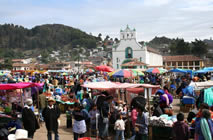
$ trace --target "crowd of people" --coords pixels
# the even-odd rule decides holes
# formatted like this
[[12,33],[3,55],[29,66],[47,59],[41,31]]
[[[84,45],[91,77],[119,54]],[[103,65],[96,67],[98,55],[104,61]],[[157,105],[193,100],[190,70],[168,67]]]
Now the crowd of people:
[[[73,103],[73,104],[66,106],[67,118],[67,128],[72,127],[73,137],[74,140],[87,136],[98,136],[100,139],[105,140],[109,138],[109,133],[115,134],[114,135],[115,140],[123,139],[124,140],[126,136],[128,115],[131,111],[131,126],[129,127],[131,130],[132,139],[139,140],[148,140],[148,127],[149,117],[146,106],[146,100],[144,97],[144,93],[141,93],[137,96],[143,99],[143,101],[137,100],[133,101],[129,107],[125,102],[119,101],[115,101],[111,93],[106,91],[94,91],[87,88],[83,88],[82,85],[89,82],[100,81],[106,81],[110,80],[115,81],[135,83],[147,83],[155,85],[161,85],[161,89],[157,90],[152,111],[152,116],[159,116],[163,114],[172,115],[172,107],[173,99],[177,94],[181,99],[183,95],[182,90],[192,82],[198,80],[198,77],[192,79],[191,75],[187,74],[184,76],[167,75],[145,74],[145,76],[136,78],[137,79],[112,78],[112,79],[105,74],[94,74],[72,74],[68,75],[50,74],[36,74],[32,76],[28,75],[12,75],[14,80],[4,80],[1,82],[18,81],[44,83],[43,87],[39,89],[39,97],[37,94],[36,90],[32,88],[31,91],[32,99],[26,99],[24,108],[22,110],[23,127],[28,131],[28,137],[33,139],[34,134],[39,127],[39,124],[34,113],[35,109],[32,109],[32,106],[37,107],[40,114],[40,121],[44,122],[47,130],[47,136],[48,140],[52,140],[52,132],[55,136],[55,140],[59,140],[58,128],[61,111],[57,100],[58,96],[62,96]],[[213,115],[208,105],[203,103],[197,108],[198,112],[190,112],[186,121],[184,118],[184,113],[177,113],[177,121],[173,125],[173,129],[172,138],[176,140],[186,140],[193,136],[196,140],[211,140],[213,132],[213,124],[211,119]],[[190,131],[189,127],[192,127],[194,131]],[[61,89],[58,92],[57,89]]]

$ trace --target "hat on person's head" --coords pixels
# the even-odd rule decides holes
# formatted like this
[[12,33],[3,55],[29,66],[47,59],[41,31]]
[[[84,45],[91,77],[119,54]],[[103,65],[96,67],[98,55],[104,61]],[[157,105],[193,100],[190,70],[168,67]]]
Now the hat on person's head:
[[55,102],[55,99],[53,97],[49,97],[48,100],[48,102],[52,102],[50,101]]
[[27,99],[25,103],[28,105],[32,105],[33,103],[32,99]]
[[164,90],[160,89],[156,92],[156,94],[160,94],[161,95],[165,94]]
[[28,138],[28,131],[23,129],[17,129],[15,134],[12,134],[8,135],[8,140],[33,140],[30,138]]

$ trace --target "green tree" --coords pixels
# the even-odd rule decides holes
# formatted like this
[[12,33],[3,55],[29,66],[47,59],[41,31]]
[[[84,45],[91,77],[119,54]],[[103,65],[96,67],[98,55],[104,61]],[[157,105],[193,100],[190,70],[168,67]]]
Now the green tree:
[[49,54],[47,50],[43,50],[45,51],[42,51],[41,56],[41,62],[46,64],[47,62],[48,64],[48,60]]
[[101,41],[102,41],[102,34],[100,32],[98,35],[98,40]]
[[197,56],[201,56],[200,57],[204,55],[208,52],[208,45],[204,42],[200,40],[194,39],[196,40],[192,42],[193,47],[192,48],[192,53]]
[[175,39],[173,43],[171,44],[169,48],[170,48],[171,54],[177,55],[181,55],[190,54],[191,52],[190,46],[189,43],[184,41],[184,39],[177,39],[179,38]]

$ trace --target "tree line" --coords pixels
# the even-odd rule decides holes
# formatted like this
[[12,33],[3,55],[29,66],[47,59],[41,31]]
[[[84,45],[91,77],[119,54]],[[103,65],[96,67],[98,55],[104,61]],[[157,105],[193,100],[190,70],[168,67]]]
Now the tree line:
[[[205,41],[197,39],[191,42],[188,42],[181,38],[172,39],[165,37],[155,37],[154,39],[149,42],[148,43],[149,46],[159,49],[161,51],[162,46],[168,50],[168,54],[171,55],[182,55],[191,54],[197,56],[202,57],[208,53],[208,48],[209,50],[212,46]],[[209,41],[212,42],[213,42],[213,41]]]
[[33,27],[35,28],[30,29],[24,28],[24,27],[12,24],[3,24],[5,25],[0,25],[0,49],[4,51],[0,53],[0,57],[23,57],[22,51],[38,49],[39,50],[46,50],[49,52],[55,50],[63,49],[64,46],[69,46],[70,49],[79,46],[90,49],[96,47],[96,43],[98,39],[97,37],[88,34],[78,29],[73,28],[68,26],[57,24],[49,24]]

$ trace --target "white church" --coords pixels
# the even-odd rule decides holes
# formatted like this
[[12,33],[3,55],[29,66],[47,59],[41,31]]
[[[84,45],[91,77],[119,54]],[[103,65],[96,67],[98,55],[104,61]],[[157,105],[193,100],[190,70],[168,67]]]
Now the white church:
[[112,51],[113,67],[115,69],[123,69],[127,68],[140,69],[147,69],[147,67],[162,67],[163,65],[163,58],[161,54],[159,52],[152,48],[145,45],[146,44],[143,45],[139,44],[136,39],[136,31],[135,29],[131,30],[127,24],[127,26],[125,30],[120,30],[120,42],[114,46]]

